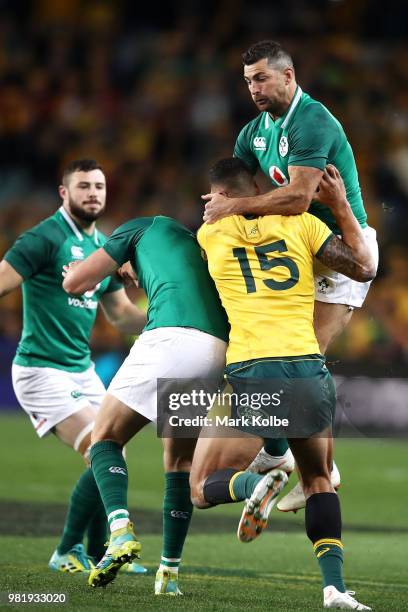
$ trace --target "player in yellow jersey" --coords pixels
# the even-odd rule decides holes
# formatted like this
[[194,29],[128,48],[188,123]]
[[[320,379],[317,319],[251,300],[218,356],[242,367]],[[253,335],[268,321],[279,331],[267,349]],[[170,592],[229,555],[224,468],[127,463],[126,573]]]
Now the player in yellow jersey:
[[[290,418],[287,428],[275,429],[275,435],[286,435],[298,466],[306,498],[306,531],[313,544],[323,577],[325,608],[371,609],[356,601],[346,590],[342,575],[341,517],[339,500],[330,482],[332,455],[331,427],[335,406],[334,386],[319,349],[313,327],[314,290],[313,258],[359,282],[367,282],[375,276],[375,263],[348,202],[340,175],[333,166],[328,166],[322,179],[320,196],[330,207],[342,232],[342,240],[336,237],[321,220],[307,213],[291,216],[278,215],[259,217],[232,216],[199,228],[198,240],[207,257],[209,271],[214,280],[231,325],[227,360],[226,377],[237,397],[242,398],[244,392],[259,399],[260,391],[270,398],[279,398],[278,407],[274,406],[272,414]],[[255,413],[250,404],[245,410],[240,399],[231,407],[235,426],[242,430],[239,439],[201,437],[197,446],[191,477],[193,500],[198,507],[247,500],[238,530],[238,538],[246,542],[253,540],[265,527],[270,510],[287,477],[283,471],[273,470],[265,476],[242,471],[261,446],[263,437],[274,434],[255,424],[248,430],[244,417]],[[257,187],[250,172],[241,160],[233,158],[219,161],[210,171],[211,189],[231,197],[256,195]],[[273,416],[264,410],[263,416]]]

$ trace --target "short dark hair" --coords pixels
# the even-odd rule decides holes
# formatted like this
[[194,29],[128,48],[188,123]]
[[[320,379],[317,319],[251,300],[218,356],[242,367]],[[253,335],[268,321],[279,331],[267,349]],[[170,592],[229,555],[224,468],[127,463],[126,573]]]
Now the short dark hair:
[[253,176],[246,164],[241,159],[232,157],[230,158],[225,158],[218,161],[210,168],[209,175],[210,183],[213,184],[221,183],[226,186],[234,188],[239,186],[239,184],[242,180],[249,181],[253,179]]
[[63,184],[66,184],[68,177],[75,172],[80,171],[85,172],[89,172],[93,170],[97,170],[98,169],[102,171],[101,167],[95,160],[91,159],[81,159],[77,160],[73,160],[64,168],[63,173],[62,180]]
[[246,65],[251,65],[263,59],[267,59],[269,64],[275,65],[280,68],[290,67],[293,68],[293,61],[289,53],[277,42],[270,40],[263,40],[252,45],[242,54],[243,64]]

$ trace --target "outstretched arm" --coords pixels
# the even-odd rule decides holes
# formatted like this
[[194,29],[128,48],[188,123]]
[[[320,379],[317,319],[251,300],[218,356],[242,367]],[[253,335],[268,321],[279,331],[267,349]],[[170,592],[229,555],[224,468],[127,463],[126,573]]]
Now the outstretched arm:
[[315,200],[324,202],[331,210],[341,231],[342,239],[333,236],[317,256],[319,260],[328,267],[349,277],[356,281],[365,282],[372,280],[376,274],[376,267],[359,224],[355,217],[347,200],[345,188],[339,172],[333,165],[327,165],[319,186],[319,190],[315,195]]
[[5,260],[0,261],[0,298],[7,294],[21,285],[24,280],[22,276]]
[[64,269],[66,273],[63,283],[64,290],[71,294],[77,295],[81,295],[85,292],[92,289],[106,277],[110,275],[120,267],[115,260],[109,256],[103,248],[100,248],[83,261],[75,262]]
[[206,202],[203,220],[211,224],[224,217],[236,214],[249,214],[264,215],[269,214],[290,215],[303,213],[308,210],[323,173],[317,168],[301,166],[289,166],[288,171],[291,182],[287,185],[257,196],[237,198],[229,198],[219,193],[206,194],[202,197]]

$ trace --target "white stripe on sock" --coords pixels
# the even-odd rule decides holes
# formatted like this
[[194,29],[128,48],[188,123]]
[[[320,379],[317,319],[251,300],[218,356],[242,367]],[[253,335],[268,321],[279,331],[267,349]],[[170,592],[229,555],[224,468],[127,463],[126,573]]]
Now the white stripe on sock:
[[127,509],[120,509],[113,511],[107,516],[108,521],[110,521],[117,515],[119,514],[126,515],[128,518],[129,514],[129,513]]

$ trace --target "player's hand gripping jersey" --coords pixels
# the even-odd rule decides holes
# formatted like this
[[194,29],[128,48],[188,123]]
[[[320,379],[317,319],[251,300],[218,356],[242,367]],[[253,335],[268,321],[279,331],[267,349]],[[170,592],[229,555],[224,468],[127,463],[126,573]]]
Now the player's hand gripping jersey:
[[[288,166],[307,166],[322,170],[330,163],[336,166],[344,181],[348,200],[355,216],[364,229],[367,225],[367,216],[363,204],[353,152],[342,127],[338,120],[330,113],[326,107],[303,92],[299,86],[286,113],[274,121],[268,112],[261,113],[241,130],[235,145],[234,156],[242,159],[254,174],[259,167],[269,179],[274,187],[281,187],[287,185],[289,181]],[[330,209],[317,202],[312,202],[309,211],[327,223],[334,233],[340,233]]]

